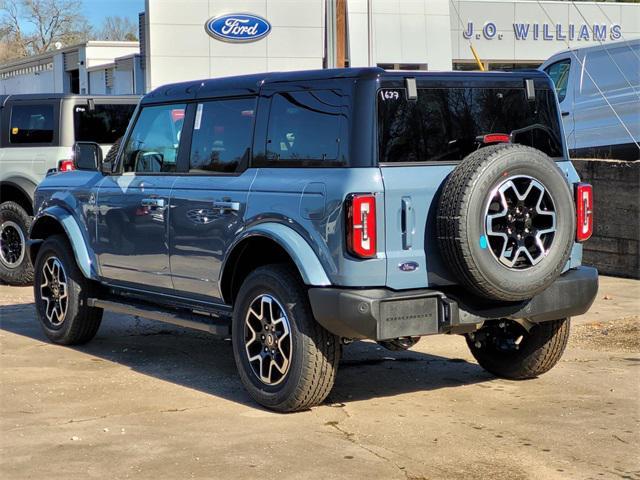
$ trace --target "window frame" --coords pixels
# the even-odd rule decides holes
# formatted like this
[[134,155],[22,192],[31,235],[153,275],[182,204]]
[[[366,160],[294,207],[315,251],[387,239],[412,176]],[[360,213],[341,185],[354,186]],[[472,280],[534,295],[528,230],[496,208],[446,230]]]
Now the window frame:
[[[187,106],[188,107],[182,134],[180,148],[182,148],[182,143],[189,144],[183,159],[178,155],[178,165],[177,170],[179,174],[194,176],[236,176],[240,175],[252,165],[253,155],[255,144],[256,126],[258,122],[258,115],[260,102],[258,95],[239,95],[201,98],[194,101],[190,101]],[[198,172],[190,172],[190,167],[191,153],[193,146],[193,141],[196,113],[199,104],[212,103],[220,101],[239,100],[245,99],[253,99],[254,103],[254,110],[253,123],[251,129],[251,135],[249,139],[249,154],[247,159],[238,163],[235,171],[229,172],[206,171]],[[186,135],[185,128],[187,124],[189,120],[188,129],[188,134]],[[191,119],[188,115],[190,106],[192,111]]]
[[[289,85],[278,88],[261,90],[258,111],[255,124],[260,128],[254,127],[254,147],[251,159],[250,166],[257,168],[341,168],[349,167],[349,126],[350,118],[347,111],[339,123],[339,135],[340,141],[338,147],[336,160],[332,161],[327,165],[312,164],[308,161],[286,161],[282,162],[267,159],[267,143],[269,132],[269,125],[272,118],[271,114],[273,105],[273,100],[276,95],[282,95],[287,93],[329,91],[337,93],[344,99],[345,95],[343,89],[332,84],[326,84],[319,82],[313,86],[301,87]],[[347,108],[343,104],[340,108]]]
[[[2,115],[3,115],[1,139],[1,144],[2,148],[24,148],[47,147],[56,147],[60,146],[60,135],[61,115],[60,100],[37,100],[10,100],[4,105]],[[38,106],[53,106],[53,137],[51,142],[25,143],[12,143],[10,131],[12,127],[12,119],[14,107]]]
[[[550,77],[553,84],[554,90],[558,99],[558,103],[562,103],[567,97],[568,92],[569,94],[571,76],[572,60],[570,57],[564,57],[552,63],[544,68],[544,72]],[[548,70],[561,63],[568,63],[569,65],[568,69],[567,80],[564,96],[560,98],[559,92],[554,79],[549,75]]]
[[[183,157],[189,152],[185,152],[186,146],[191,140],[191,129],[193,120],[195,116],[195,110],[193,102],[178,100],[158,103],[140,104],[137,106],[121,143],[115,165],[112,169],[111,175],[118,176],[160,176],[177,175],[181,173],[180,169],[184,162]],[[142,113],[145,108],[171,106],[174,105],[185,105],[185,117],[180,137],[180,142],[176,156],[176,171],[172,172],[124,172],[124,152],[129,142]],[[188,137],[185,135],[188,131]]]

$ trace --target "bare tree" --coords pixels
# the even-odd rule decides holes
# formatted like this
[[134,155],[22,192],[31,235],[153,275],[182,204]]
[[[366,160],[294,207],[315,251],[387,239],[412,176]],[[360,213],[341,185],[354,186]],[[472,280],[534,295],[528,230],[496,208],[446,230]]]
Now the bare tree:
[[119,16],[109,16],[104,19],[102,26],[98,34],[98,39],[102,40],[119,41],[138,41],[137,30],[138,28],[136,24],[128,18]]
[[81,12],[81,0],[1,0],[0,5],[0,40],[9,50],[19,57],[43,53],[54,48],[58,42],[65,46],[84,41],[88,38],[91,29],[86,19]]

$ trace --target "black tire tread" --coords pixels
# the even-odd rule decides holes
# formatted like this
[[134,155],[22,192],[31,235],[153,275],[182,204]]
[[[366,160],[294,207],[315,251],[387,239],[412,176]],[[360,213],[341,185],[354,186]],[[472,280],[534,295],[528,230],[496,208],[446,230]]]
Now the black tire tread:
[[[491,164],[498,156],[510,151],[530,151],[534,153],[539,153],[536,149],[518,144],[499,144],[482,148],[472,153],[462,162],[456,168],[448,178],[442,191],[438,208],[436,227],[439,247],[446,264],[451,266],[457,278],[469,289],[480,295],[495,299],[510,301],[518,301],[523,299],[518,293],[503,290],[496,287],[487,281],[472,256],[467,240],[467,232],[466,223],[459,219],[467,215],[470,204],[469,198],[472,193],[476,180]],[[538,293],[546,287],[550,278],[555,278],[561,273],[565,262],[559,262],[551,273],[531,285],[531,290]],[[565,248],[564,257],[568,257],[571,250],[572,244],[567,244]]]
[[511,355],[507,357],[501,352],[485,347],[477,348],[472,340],[467,336],[467,342],[473,356],[484,369],[500,377],[517,380],[534,378],[545,373],[551,369],[558,363],[564,352],[570,335],[570,318],[539,323],[533,327],[525,343],[515,356]]
[[[93,289],[93,282],[85,277],[77,266],[73,255],[71,246],[64,235],[52,235],[46,239],[39,251],[36,263],[38,269],[40,265],[40,258],[50,250],[54,250],[65,263],[65,268],[67,272],[70,296],[76,304],[69,306],[67,313],[72,318],[66,318],[64,322],[69,322],[68,327],[60,334],[49,331],[41,319],[41,324],[46,335],[52,342],[64,345],[78,345],[86,343],[95,336],[100,326],[103,313],[102,309],[88,306],[87,301]],[[38,286],[34,283],[34,296],[38,297]]]
[[[10,269],[2,268],[1,275],[3,281],[9,284],[19,286],[33,283],[34,273],[33,267],[26,252],[21,265],[14,269]],[[0,210],[12,212],[16,216],[20,218],[24,232],[25,240],[28,239],[29,230],[31,225],[31,216],[26,212],[22,206],[15,202],[11,201],[7,201],[0,204]],[[25,249],[28,247],[25,244]]]
[[[313,316],[305,288],[301,281],[297,272],[287,265],[279,264],[273,264],[257,268],[247,279],[266,273],[271,277],[276,276],[282,279],[287,288],[289,297],[287,303],[296,304],[300,309],[296,317],[298,331],[301,335],[306,354],[303,359],[302,371],[299,380],[292,393],[282,403],[275,405],[270,404],[264,406],[280,412],[292,412],[308,409],[321,403],[329,394],[335,381],[341,350],[339,338],[329,332],[316,322]],[[261,404],[260,398],[253,392],[253,388],[245,383],[253,397]],[[242,289],[237,297],[242,296]]]

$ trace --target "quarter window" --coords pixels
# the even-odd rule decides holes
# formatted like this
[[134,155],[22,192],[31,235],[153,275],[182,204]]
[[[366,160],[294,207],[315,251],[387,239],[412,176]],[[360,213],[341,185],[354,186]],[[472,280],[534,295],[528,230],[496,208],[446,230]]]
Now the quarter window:
[[149,173],[175,172],[178,151],[185,114],[186,104],[155,106],[143,108],[138,118],[124,151],[123,164],[124,172]]
[[193,173],[214,172],[235,172],[240,164],[248,161],[252,141],[255,112],[255,99],[249,98],[221,100],[202,103],[197,106],[193,132],[189,171]]
[[568,84],[571,62],[569,58],[555,63],[545,68],[545,72],[550,76],[554,83],[556,90],[559,102],[562,102],[566,96],[566,93]]
[[340,137],[342,110],[342,97],[334,91],[304,91],[276,94],[272,100],[266,146],[267,164],[277,166],[322,166],[339,165],[343,163],[340,153]]
[[125,133],[128,123],[135,108],[134,104],[96,104],[92,110],[88,105],[76,105],[74,108],[74,128],[76,141],[90,141],[102,144],[112,144]]
[[14,105],[11,111],[10,134],[10,142],[13,144],[45,144],[53,142],[54,134],[54,105]]

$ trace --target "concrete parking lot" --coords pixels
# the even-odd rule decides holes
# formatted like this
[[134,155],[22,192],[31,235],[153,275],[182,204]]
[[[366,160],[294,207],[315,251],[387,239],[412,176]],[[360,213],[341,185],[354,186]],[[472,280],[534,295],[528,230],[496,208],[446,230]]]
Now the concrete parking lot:
[[1,479],[138,478],[171,479],[202,478],[321,479],[485,479],[640,479],[640,324],[639,313],[640,281],[604,278],[596,302],[588,314],[574,320],[572,339],[562,361],[554,370],[535,380],[520,382],[500,380],[483,371],[472,359],[461,336],[438,336],[423,339],[411,352],[391,353],[372,343],[359,342],[346,347],[336,385],[326,404],[307,412],[285,415],[270,413],[252,403],[236,376],[230,343],[198,333],[128,317],[107,314],[95,340],[86,346],[69,348],[48,344],[35,319],[31,289],[0,286],[0,475]]

